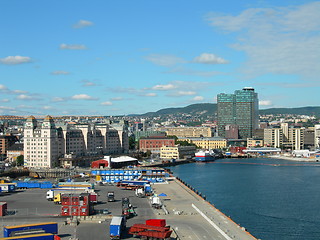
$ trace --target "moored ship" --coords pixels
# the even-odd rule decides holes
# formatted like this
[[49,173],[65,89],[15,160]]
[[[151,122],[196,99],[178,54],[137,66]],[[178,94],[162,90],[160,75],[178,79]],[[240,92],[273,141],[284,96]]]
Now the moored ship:
[[195,161],[198,162],[203,162],[214,161],[217,157],[216,158],[216,153],[212,150],[207,150],[203,151],[205,150],[200,150],[199,152],[195,153]]

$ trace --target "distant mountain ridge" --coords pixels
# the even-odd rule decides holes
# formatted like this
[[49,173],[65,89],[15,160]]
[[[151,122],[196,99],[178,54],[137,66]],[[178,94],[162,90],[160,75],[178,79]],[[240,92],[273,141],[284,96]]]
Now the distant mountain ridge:
[[[214,115],[217,110],[217,104],[213,103],[201,103],[197,104],[194,104],[186,106],[187,107],[169,108],[161,109],[155,112],[149,112],[138,116],[146,117],[150,117],[170,115],[174,115],[187,114],[195,116],[196,115],[201,116]],[[320,107],[316,106],[307,106],[309,107],[289,108],[275,108],[265,109],[259,110],[259,114],[263,115],[268,114],[284,114],[307,115],[314,115],[318,117],[320,116]]]

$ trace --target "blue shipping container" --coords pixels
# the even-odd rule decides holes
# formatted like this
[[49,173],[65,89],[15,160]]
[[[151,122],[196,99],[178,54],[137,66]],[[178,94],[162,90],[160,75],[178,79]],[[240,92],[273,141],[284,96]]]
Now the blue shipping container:
[[123,217],[114,216],[111,221],[110,226],[110,239],[120,239],[122,234],[122,232],[125,228],[126,227],[125,220]]
[[41,230],[45,232],[46,233],[57,234],[58,232],[58,224],[55,222],[47,222],[45,223],[41,223],[31,224],[12,226],[5,226],[3,229],[4,238],[5,237],[9,237],[11,236],[13,232],[29,230]]
[[54,234],[46,233],[42,234],[39,234],[27,235],[12,237],[4,238],[0,238],[0,239],[7,240],[54,240]]

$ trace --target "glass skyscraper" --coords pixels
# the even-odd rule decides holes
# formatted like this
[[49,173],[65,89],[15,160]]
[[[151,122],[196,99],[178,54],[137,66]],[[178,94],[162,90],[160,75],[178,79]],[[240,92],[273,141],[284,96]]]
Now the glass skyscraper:
[[218,119],[218,135],[222,137],[226,137],[226,125],[234,125],[238,127],[239,131],[239,138],[244,139],[249,138],[253,136],[253,131],[258,128],[258,110],[258,97],[257,93],[255,93],[253,88],[246,87],[241,90],[237,90],[232,94],[228,94],[222,93],[217,95]]

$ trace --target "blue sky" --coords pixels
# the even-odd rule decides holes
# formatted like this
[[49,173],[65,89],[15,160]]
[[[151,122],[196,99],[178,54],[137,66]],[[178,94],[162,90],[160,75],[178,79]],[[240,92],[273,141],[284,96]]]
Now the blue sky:
[[229,0],[221,1],[203,0],[199,1],[165,0],[158,1],[134,0],[56,1],[30,0],[1,0],[0,8],[0,114],[21,115],[118,115],[149,112],[169,107],[181,107],[196,103],[215,103],[217,94],[222,92],[231,93],[244,87],[254,87],[259,96],[260,108],[285,107],[319,106],[318,93],[320,89],[320,1],[287,0],[279,1],[248,1]]

